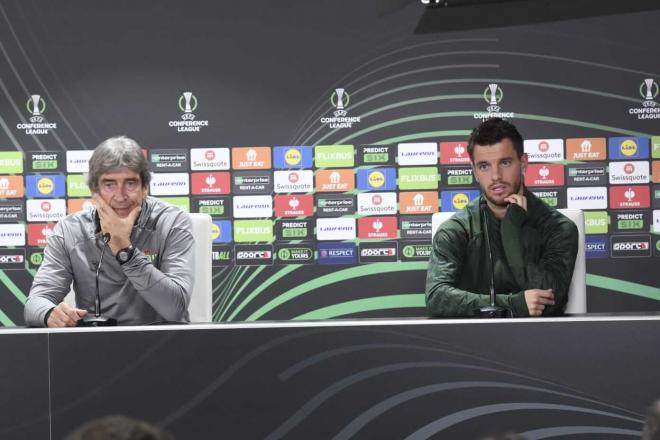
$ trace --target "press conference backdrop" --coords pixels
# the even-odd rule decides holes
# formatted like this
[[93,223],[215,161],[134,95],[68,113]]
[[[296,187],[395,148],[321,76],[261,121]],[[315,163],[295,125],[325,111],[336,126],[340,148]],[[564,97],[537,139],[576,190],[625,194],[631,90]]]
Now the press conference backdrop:
[[208,212],[213,218],[213,316],[216,321],[353,317],[424,316],[423,293],[433,211],[457,211],[480,194],[469,165],[465,141],[471,129],[485,117],[502,115],[521,130],[530,162],[525,184],[550,206],[585,209],[589,312],[659,310],[660,214],[660,63],[655,45],[660,39],[660,11],[448,33],[413,34],[425,7],[417,1],[391,8],[391,2],[162,2],[42,2],[25,0],[0,3],[0,278],[0,322],[6,326],[23,324],[22,305],[42,258],[47,236],[58,220],[90,203],[84,175],[92,149],[104,138],[123,133],[140,141],[153,169],[150,194],[192,212]]

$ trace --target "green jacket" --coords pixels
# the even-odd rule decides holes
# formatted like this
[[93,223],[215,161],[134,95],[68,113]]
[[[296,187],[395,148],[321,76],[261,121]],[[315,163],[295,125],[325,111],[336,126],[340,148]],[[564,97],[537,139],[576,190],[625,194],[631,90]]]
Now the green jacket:
[[[528,212],[514,204],[510,205],[504,218],[499,223],[489,209],[490,225],[500,225],[489,229],[491,247],[494,251],[495,270],[496,304],[511,310],[514,316],[530,316],[523,293],[528,289],[553,289],[556,304],[546,307],[542,315],[561,315],[565,309],[578,247],[578,231],[574,223],[559,212],[547,206],[530,192],[525,190]],[[490,265],[484,237],[480,208],[481,196],[441,225],[433,238],[433,251],[430,258],[426,282],[426,305],[431,315],[438,317],[476,317],[479,309],[490,304]]]

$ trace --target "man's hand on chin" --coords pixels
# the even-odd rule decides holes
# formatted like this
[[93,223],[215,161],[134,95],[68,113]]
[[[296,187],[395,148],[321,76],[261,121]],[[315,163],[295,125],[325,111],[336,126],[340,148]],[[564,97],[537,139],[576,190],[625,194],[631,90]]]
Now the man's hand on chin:
[[130,239],[131,232],[137,218],[141,210],[141,206],[137,206],[129,212],[127,216],[122,218],[97,194],[93,194],[92,198],[96,205],[100,220],[102,232],[110,234],[111,238],[109,244],[112,254],[115,255],[118,251],[127,247],[131,244]]

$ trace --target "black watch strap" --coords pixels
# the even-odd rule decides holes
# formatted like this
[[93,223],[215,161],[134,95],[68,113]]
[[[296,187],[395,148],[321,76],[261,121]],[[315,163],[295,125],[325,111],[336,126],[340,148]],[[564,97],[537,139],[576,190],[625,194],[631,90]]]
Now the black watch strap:
[[120,265],[122,265],[128,262],[133,256],[135,252],[135,247],[131,245],[129,245],[129,246],[118,251],[116,255],[116,259]]

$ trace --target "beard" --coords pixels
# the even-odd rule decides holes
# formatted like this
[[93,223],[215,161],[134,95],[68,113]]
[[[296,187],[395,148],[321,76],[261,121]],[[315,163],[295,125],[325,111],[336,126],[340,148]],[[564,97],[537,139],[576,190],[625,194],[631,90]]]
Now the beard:
[[490,204],[500,207],[505,207],[509,205],[509,202],[502,200],[507,197],[512,194],[519,194],[523,184],[523,175],[521,171],[517,180],[512,183],[513,191],[505,196],[503,196],[501,201],[496,200],[491,197],[488,192],[488,188],[484,188],[480,182],[480,189],[482,194]]

